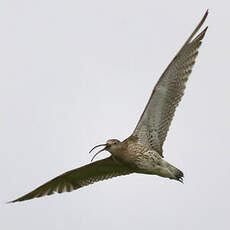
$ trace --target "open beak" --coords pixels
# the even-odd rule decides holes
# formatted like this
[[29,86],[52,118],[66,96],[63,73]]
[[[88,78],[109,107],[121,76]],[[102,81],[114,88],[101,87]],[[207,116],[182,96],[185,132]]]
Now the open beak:
[[105,146],[104,148],[100,150],[92,157],[91,162],[92,162],[97,155],[103,151],[106,150],[107,146],[107,144],[99,144],[101,145],[97,145],[92,148],[89,153],[90,153],[95,149],[98,147]]

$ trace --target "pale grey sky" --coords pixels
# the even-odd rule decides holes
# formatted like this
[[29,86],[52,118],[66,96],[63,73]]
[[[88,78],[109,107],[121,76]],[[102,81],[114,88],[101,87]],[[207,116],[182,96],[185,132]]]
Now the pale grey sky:
[[[133,229],[194,229],[225,230],[229,228],[230,161],[229,142],[230,114],[229,105],[230,93],[229,89],[230,19],[228,1],[182,1],[118,0],[114,1],[102,0],[67,0],[63,1],[51,0],[24,0],[18,1],[9,0],[0,2],[0,63],[0,137],[1,141],[0,154],[1,191],[0,202],[0,229],[22,229],[26,230],[55,229]],[[70,193],[41,198],[19,203],[6,205],[5,202],[24,194],[61,173],[88,163],[92,157],[87,153],[94,145],[103,143],[109,138],[117,138],[123,140],[131,134],[146,104],[152,89],[163,71],[203,16],[208,7],[210,13],[205,24],[209,27],[193,72],[189,80],[183,99],[178,108],[164,146],[165,159],[183,171],[185,175],[184,184],[155,176],[141,175],[133,175],[116,178],[95,184]],[[103,153],[101,158],[109,154]]]

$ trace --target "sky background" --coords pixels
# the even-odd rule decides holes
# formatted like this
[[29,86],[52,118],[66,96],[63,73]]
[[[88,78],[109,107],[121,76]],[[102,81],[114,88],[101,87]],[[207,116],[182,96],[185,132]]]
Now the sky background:
[[[230,24],[229,1],[198,1],[102,0],[39,0],[18,1],[9,0],[0,2],[0,153],[1,192],[0,201],[0,229],[10,230],[15,229],[31,230],[50,229],[58,230],[65,229],[133,229],[194,229],[229,230],[230,196],[230,161],[229,142],[230,114],[229,103],[230,95],[229,86]],[[145,106],[155,84],[168,64],[201,19],[208,7],[209,15],[205,23],[209,28],[203,42],[196,64],[188,82],[184,97],[177,110],[164,145],[165,159],[183,171],[185,175],[184,184],[152,175],[129,175],[94,184],[76,191],[14,204],[4,204],[26,193],[50,179],[64,172],[89,163],[92,156],[87,153],[94,145],[103,143],[110,138],[125,139],[131,134]],[[104,152],[97,159],[110,155]]]

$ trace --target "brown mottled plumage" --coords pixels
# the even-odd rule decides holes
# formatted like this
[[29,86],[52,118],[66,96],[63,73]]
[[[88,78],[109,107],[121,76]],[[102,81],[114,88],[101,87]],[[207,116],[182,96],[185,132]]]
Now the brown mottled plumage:
[[27,194],[10,202],[21,201],[52,194],[56,192],[60,193],[74,190],[98,181],[103,180],[122,175],[133,173],[153,174],[183,182],[183,173],[178,169],[167,162],[163,159],[162,148],[165,139],[176,108],[184,93],[185,85],[191,72],[195,62],[201,42],[206,32],[207,27],[193,39],[193,38],[204,22],[208,14],[207,10],[201,21],[163,73],[156,85],[153,91],[145,109],[132,135],[122,142],[115,139],[109,140],[104,144],[93,147],[106,146],[95,155],[102,151],[106,150],[111,153],[111,156],[105,159],[97,161],[76,169],[67,172],[51,180]]

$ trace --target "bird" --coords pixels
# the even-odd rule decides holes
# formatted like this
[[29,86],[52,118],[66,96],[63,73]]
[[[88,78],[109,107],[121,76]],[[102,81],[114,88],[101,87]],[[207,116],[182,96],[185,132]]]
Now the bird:
[[93,156],[92,160],[103,151],[109,152],[110,156],[104,159],[92,162],[83,166],[64,173],[54,178],[30,192],[16,199],[8,202],[11,203],[27,200],[57,193],[69,192],[99,181],[108,179],[114,177],[135,173],[156,175],[178,181],[183,183],[183,172],[169,163],[164,159],[162,148],[176,109],[184,93],[186,83],[194,65],[198,52],[200,46],[207,30],[208,26],[203,29],[198,35],[196,35],[206,19],[208,15],[208,9],[199,23],[170,63],[165,70],[158,81],[153,90],[145,108],[133,132],[128,138],[123,141],[116,139],[108,139],[105,144],[96,145],[90,152],[94,151],[96,148],[103,147]]

